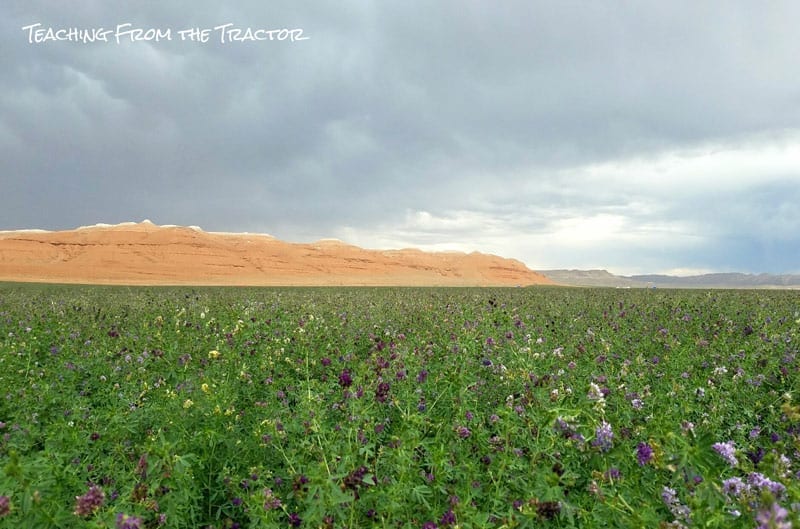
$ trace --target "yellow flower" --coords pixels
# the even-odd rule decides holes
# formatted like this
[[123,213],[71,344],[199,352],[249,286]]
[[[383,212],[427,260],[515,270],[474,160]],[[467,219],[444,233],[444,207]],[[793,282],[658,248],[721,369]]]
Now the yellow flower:
[[220,355],[220,354],[218,350],[213,350],[208,353],[209,360],[210,359],[215,359],[219,357]]
[[207,383],[203,383],[201,386],[201,390],[205,393],[207,393],[210,391],[209,386]]
[[186,399],[183,404],[183,408],[186,409],[190,408],[194,404],[192,400],[188,399]]

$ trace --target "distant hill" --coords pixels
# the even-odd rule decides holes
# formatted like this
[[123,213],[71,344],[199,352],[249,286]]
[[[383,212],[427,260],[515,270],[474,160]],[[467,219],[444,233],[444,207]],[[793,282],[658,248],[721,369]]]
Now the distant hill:
[[775,275],[771,274],[718,273],[682,277],[663,275],[634,275],[629,278],[635,281],[646,283],[650,285],[665,287],[699,288],[800,288],[800,274]]
[[182,284],[201,285],[244,285],[265,286],[276,285],[475,286],[522,286],[554,283],[550,279],[529,269],[520,261],[480,253],[426,252],[416,249],[385,250],[368,250],[330,239],[309,243],[290,243],[262,234],[206,232],[195,226],[158,226],[149,221],[139,223],[101,224],[64,231],[25,230],[0,232],[0,281],[152,285]]
[[646,275],[619,276],[612,274],[605,270],[540,270],[541,273],[559,284],[573,286],[586,286],[628,288],[643,288],[650,287],[673,288],[800,288],[800,275],[796,274],[775,275],[771,274],[715,273],[690,276],[677,276],[650,274]]
[[605,270],[575,270],[558,269],[554,270],[539,270],[540,273],[551,279],[558,284],[572,286],[613,287],[623,288],[630,287],[647,287],[646,283],[640,282],[624,277],[614,275]]

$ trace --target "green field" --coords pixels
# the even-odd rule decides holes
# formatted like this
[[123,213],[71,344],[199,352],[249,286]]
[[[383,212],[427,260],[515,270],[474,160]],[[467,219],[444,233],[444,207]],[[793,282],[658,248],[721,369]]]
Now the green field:
[[0,527],[217,527],[462,527],[790,527],[800,520],[800,295],[789,291],[628,290],[549,288],[485,289],[338,288],[274,289],[72,287],[3,284],[0,295]]

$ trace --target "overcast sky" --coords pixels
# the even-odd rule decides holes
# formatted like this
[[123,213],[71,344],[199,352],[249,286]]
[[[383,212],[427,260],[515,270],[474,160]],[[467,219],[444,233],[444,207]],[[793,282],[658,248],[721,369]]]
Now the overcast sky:
[[[70,229],[81,225],[149,219],[158,224],[200,225],[204,230],[264,232],[296,243],[334,237],[365,247],[479,251],[520,259],[532,268],[605,268],[615,273],[735,271],[785,273],[800,269],[800,2],[660,2],[551,1],[317,2],[255,0],[224,3],[205,1],[69,2],[6,0],[0,4],[0,229]],[[222,42],[224,23],[231,29],[293,29],[304,40],[276,39],[285,33],[252,33],[269,41]],[[34,41],[69,28],[110,31],[108,42]],[[115,29],[169,30],[171,39],[131,42],[130,35]],[[209,28],[208,42],[181,40],[179,30]]]

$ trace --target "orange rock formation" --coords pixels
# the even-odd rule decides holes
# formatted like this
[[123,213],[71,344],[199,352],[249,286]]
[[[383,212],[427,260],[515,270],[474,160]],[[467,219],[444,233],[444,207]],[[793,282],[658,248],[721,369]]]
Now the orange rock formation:
[[546,277],[529,269],[519,261],[478,253],[432,253],[411,249],[385,251],[364,249],[336,241],[325,240],[307,244],[287,243],[266,235],[205,232],[195,227],[161,226],[146,222],[102,225],[55,232],[28,230],[0,232],[0,281],[145,285],[170,285],[335,286],[339,285],[410,286],[504,286],[552,284]]

